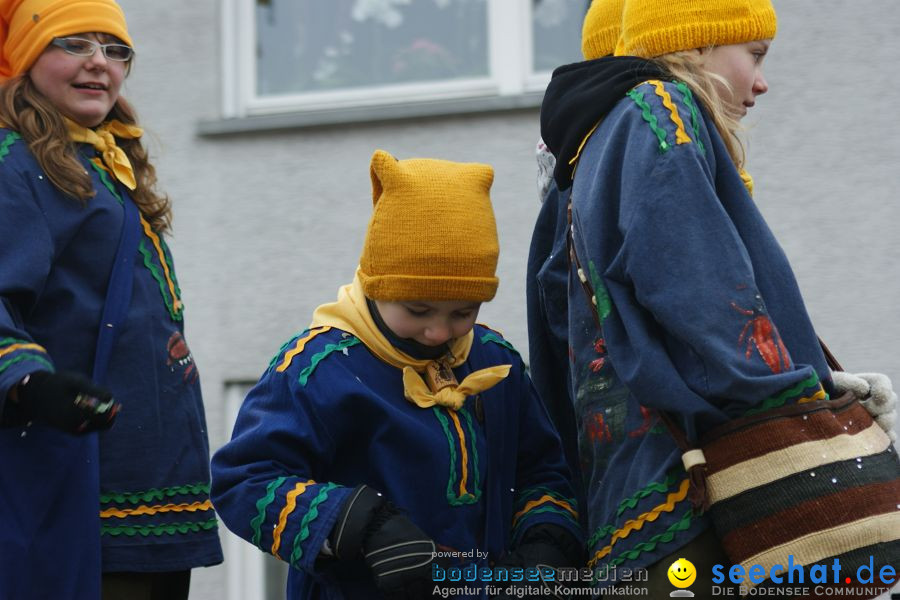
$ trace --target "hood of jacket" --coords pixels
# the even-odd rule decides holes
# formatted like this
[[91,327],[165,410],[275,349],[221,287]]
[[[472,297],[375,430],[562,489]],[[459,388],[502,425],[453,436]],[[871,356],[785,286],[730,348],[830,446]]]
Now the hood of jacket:
[[561,66],[554,71],[542,103],[540,118],[542,138],[557,160],[554,170],[554,178],[560,191],[571,186],[577,156],[583,141],[588,134],[633,87],[649,79],[666,79],[670,78],[661,68],[651,61],[635,57],[607,57]]

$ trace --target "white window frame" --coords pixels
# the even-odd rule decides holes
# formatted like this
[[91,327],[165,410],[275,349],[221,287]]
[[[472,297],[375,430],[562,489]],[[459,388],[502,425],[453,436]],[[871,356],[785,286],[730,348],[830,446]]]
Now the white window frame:
[[[268,583],[265,578],[266,568],[264,560],[272,559],[250,543],[234,534],[225,527],[220,527],[221,536],[224,543],[223,550],[227,574],[226,595],[227,600],[245,600],[250,599],[263,600],[271,590],[267,590]],[[225,391],[225,409],[224,422],[226,426],[225,437],[230,439],[232,426],[236,420],[238,412],[247,393],[255,382],[226,382]],[[279,589],[278,597],[283,597],[283,589]]]
[[222,118],[233,119],[279,114],[316,111],[478,98],[511,97],[542,91],[549,81],[550,72],[531,73],[532,47],[531,1],[526,0],[488,0],[488,77],[438,81],[335,90],[263,96],[256,95],[256,57],[255,0],[221,0],[222,65]]

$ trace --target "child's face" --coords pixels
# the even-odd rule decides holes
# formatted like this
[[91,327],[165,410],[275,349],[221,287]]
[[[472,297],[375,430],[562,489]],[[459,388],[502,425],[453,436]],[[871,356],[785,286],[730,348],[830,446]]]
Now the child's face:
[[463,301],[422,301],[417,300],[392,302],[376,301],[376,305],[384,322],[398,337],[410,339],[428,346],[436,346],[465,335],[473,328],[481,305],[479,302]]
[[740,44],[717,46],[707,52],[703,65],[710,71],[722,77],[729,83],[731,90],[720,90],[736,118],[741,118],[747,114],[747,110],[754,105],[756,96],[766,93],[769,87],[762,73],[762,65],[772,40],[757,40]]
[[[62,48],[50,44],[30,68],[29,75],[36,88],[63,114],[82,126],[94,127],[104,120],[118,99],[120,88],[127,72],[127,62],[106,59],[104,52],[97,47],[91,56],[79,56],[68,53]],[[100,43],[122,43],[116,37],[107,34],[81,33],[70,37],[77,37]]]

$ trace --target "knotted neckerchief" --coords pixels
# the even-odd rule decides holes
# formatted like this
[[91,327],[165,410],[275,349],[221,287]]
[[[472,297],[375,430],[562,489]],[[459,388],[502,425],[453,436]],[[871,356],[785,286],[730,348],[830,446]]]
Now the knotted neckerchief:
[[[379,330],[368,309],[358,276],[351,283],[340,288],[336,302],[322,305],[315,310],[310,328],[329,326],[348,332],[360,339],[378,359],[403,370],[404,394],[407,399],[422,408],[428,408],[436,405],[458,411],[463,405],[467,396],[474,395],[489,389],[507,377],[512,365],[497,365],[473,372],[459,383],[455,383],[449,370],[462,364],[467,360],[474,337],[473,332],[449,342],[450,351],[449,356],[439,360],[417,359],[395,348]],[[431,391],[420,374],[429,374],[436,376],[441,388]]]
[[93,129],[86,128],[68,119],[65,119],[70,139],[75,142],[81,142],[90,144],[100,153],[103,163],[112,174],[114,178],[131,190],[136,189],[136,182],[130,161],[124,151],[116,145],[116,137],[124,139],[135,139],[141,137],[143,130],[137,126],[125,124],[117,120],[108,121]]

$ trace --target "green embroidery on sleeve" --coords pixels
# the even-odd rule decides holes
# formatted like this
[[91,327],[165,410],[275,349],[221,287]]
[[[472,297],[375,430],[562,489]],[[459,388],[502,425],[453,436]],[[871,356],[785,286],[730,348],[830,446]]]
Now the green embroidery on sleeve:
[[677,88],[682,94],[684,104],[689,108],[691,114],[692,126],[694,133],[694,139],[701,153],[705,155],[705,148],[700,138],[699,112],[690,89],[684,82],[679,82],[675,83]]
[[287,477],[281,476],[269,483],[266,491],[266,495],[257,501],[256,506],[258,513],[251,521],[250,525],[253,532],[252,543],[261,549],[265,551],[261,545],[261,526],[265,518],[265,513],[267,508],[274,500],[277,489],[286,481]]
[[334,352],[343,351],[350,347],[360,344],[362,341],[355,337],[349,337],[336,344],[329,344],[320,352],[312,356],[310,364],[300,372],[298,380],[301,386],[305,386],[319,363],[328,356]]
[[663,152],[667,151],[671,146],[666,139],[667,135],[665,129],[659,126],[657,117],[652,114],[651,107],[644,99],[644,94],[633,88],[627,95],[635,102],[641,110],[642,118],[646,121],[657,138],[659,143],[659,149]]
[[588,264],[591,282],[594,292],[594,298],[597,312],[600,322],[604,321],[610,314],[612,308],[612,304],[607,290],[593,262],[589,260]]
[[309,527],[310,523],[318,517],[318,506],[327,499],[329,492],[338,487],[338,485],[333,483],[328,483],[322,487],[318,494],[310,503],[309,507],[301,521],[298,534],[294,537],[292,553],[289,560],[289,564],[295,567],[302,556],[302,542],[310,536]]

